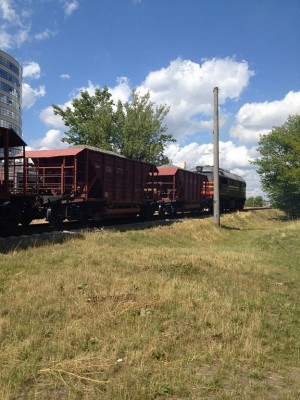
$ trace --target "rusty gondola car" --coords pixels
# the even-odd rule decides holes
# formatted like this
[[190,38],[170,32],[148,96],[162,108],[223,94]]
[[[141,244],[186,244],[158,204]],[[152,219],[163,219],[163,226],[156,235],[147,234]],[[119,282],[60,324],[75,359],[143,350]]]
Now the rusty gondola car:
[[27,167],[25,175],[25,185],[28,189],[35,180],[35,187],[31,189],[41,197],[43,206],[46,210],[46,218],[52,225],[59,226],[64,219],[82,221],[93,220],[97,221],[115,216],[134,215],[150,216],[154,211],[152,190],[144,191],[146,183],[151,186],[149,179],[157,169],[155,165],[148,163],[132,160],[118,154],[89,146],[76,146],[65,149],[26,151]]
[[205,190],[207,179],[205,175],[194,172],[172,165],[166,165],[164,166],[158,167],[158,173],[154,175],[151,185],[157,198],[156,205],[156,209],[160,216],[169,215],[174,215],[178,213],[189,212],[193,212],[201,211],[205,198]]

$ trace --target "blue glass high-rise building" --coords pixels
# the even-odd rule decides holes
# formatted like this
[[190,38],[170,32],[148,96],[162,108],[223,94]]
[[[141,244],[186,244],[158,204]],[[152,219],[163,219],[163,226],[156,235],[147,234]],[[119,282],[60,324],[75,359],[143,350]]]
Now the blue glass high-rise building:
[[20,136],[22,136],[22,66],[11,56],[0,49],[0,127],[11,128]]

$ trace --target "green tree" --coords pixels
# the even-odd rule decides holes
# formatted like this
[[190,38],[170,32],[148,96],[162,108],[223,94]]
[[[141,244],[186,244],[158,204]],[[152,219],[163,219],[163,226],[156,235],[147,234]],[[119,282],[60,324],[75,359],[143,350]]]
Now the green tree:
[[264,198],[263,200],[262,196],[258,196],[254,197],[250,197],[246,199],[245,206],[248,207],[262,207],[264,204]]
[[252,197],[247,198],[245,202],[245,207],[252,207],[254,203],[254,197],[250,196]]
[[132,91],[131,101],[127,101],[123,106],[119,101],[117,117],[118,127],[118,146],[121,152],[127,157],[159,164],[167,163],[168,159],[164,156],[163,152],[166,145],[169,141],[174,141],[171,135],[166,133],[167,127],[163,125],[163,121],[170,109],[164,105],[155,106],[151,101],[149,92],[142,96],[136,91]]
[[67,107],[64,109],[56,105],[53,105],[54,113],[61,116],[66,126],[70,129],[65,132],[65,136],[62,140],[70,144],[79,145],[89,145],[102,148],[106,150],[113,150],[113,144],[115,140],[115,117],[113,109],[114,104],[107,86],[101,90],[96,88],[94,96],[92,96],[86,91],[81,92],[81,97],[73,99],[72,103],[72,107]]
[[163,153],[168,142],[175,141],[171,134],[166,133],[168,128],[162,123],[170,108],[163,104],[158,106],[151,101],[149,92],[142,96],[135,89],[131,94],[131,100],[123,103],[119,100],[117,105],[113,102],[111,94],[106,86],[102,89],[96,89],[95,93],[92,97],[87,91],[82,92],[80,98],[72,100],[72,107],[62,108],[53,104],[54,113],[61,116],[65,124],[70,129],[65,134],[63,141],[76,145],[89,145],[116,152],[130,158],[142,161],[151,162],[160,165],[169,161]]
[[261,177],[262,186],[264,190],[268,195],[273,205],[282,210],[291,218],[298,218],[300,215],[300,114],[294,116],[290,116],[282,126],[274,127],[270,133],[260,138],[258,151],[260,152],[261,158],[256,159],[253,163],[259,166],[258,172]]

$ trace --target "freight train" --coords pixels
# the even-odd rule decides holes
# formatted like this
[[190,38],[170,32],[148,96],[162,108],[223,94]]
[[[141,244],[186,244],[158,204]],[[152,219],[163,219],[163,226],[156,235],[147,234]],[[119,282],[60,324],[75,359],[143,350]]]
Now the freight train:
[[[156,214],[163,216],[187,212],[202,212],[209,205],[211,196],[210,177],[203,172],[186,170],[172,165],[158,167],[153,164],[129,159],[119,154],[85,145],[72,147],[64,149],[25,151],[25,142],[12,129],[0,128],[0,225],[9,228],[28,224],[34,219],[46,219],[51,225],[59,227],[64,220],[76,220],[81,222],[96,221],[117,217],[130,216],[138,216],[142,218],[149,218]],[[14,157],[11,150],[16,147],[22,150]],[[242,207],[242,201],[234,203],[237,208]]]

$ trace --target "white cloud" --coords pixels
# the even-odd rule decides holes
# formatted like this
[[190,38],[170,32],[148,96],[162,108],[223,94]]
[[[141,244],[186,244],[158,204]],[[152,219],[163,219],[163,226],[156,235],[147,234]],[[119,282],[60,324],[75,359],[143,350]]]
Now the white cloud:
[[[62,119],[59,115],[54,114],[52,106],[49,106],[41,111],[39,115],[40,120],[45,124],[49,126],[52,126],[59,129],[66,129],[65,125]],[[67,105],[71,106],[71,104],[65,103],[65,105],[59,107],[66,107]]]
[[16,47],[18,48],[29,39],[29,28],[20,29],[18,30],[14,33],[13,34],[9,33],[7,29],[5,31],[5,27],[1,27],[3,28],[0,28],[0,47],[5,50],[8,49]]
[[[41,85],[36,88],[32,87],[29,83],[23,82],[22,87],[22,99],[23,109],[27,109],[31,108],[40,97],[44,97],[46,94],[46,90],[44,85]],[[23,79],[39,79],[41,74],[41,70],[40,65],[36,62],[32,61],[24,64],[23,71]]]
[[30,27],[26,27],[19,30],[18,31],[13,37],[14,42],[16,47],[20,47],[26,42],[29,40],[30,31]]
[[242,175],[246,182],[246,195],[247,197],[251,197],[262,196],[263,198],[267,198],[266,194],[263,191],[261,187],[260,180],[260,176],[256,173],[257,167],[250,169],[245,169],[242,173],[242,174],[237,170],[235,173],[239,174],[237,175]]
[[269,133],[273,126],[278,126],[283,124],[287,120],[288,116],[299,113],[300,107],[300,92],[296,92],[290,91],[283,99],[270,102],[258,103],[247,103],[242,106],[236,116],[236,121],[230,131],[231,136],[239,139],[243,143],[253,144],[258,142],[260,135]]
[[45,30],[34,35],[34,37],[37,41],[41,41],[47,39],[56,35],[57,33],[57,31],[53,31],[48,28],[45,29]]
[[70,79],[70,75],[68,74],[61,74],[60,77],[61,79],[66,80]]
[[31,108],[38,98],[41,97],[45,96],[46,92],[45,88],[42,84],[37,88],[32,88],[29,84],[25,83],[23,83],[22,98],[23,108],[27,109]]
[[93,82],[89,80],[88,82],[88,86],[84,87],[76,88],[71,92],[69,97],[71,98],[71,99],[80,97],[81,92],[86,91],[87,91],[90,96],[93,96],[95,92],[96,88],[100,88],[98,84],[94,85],[94,83]]
[[132,90],[130,86],[129,80],[125,77],[119,77],[117,80],[117,85],[113,88],[109,88],[110,92],[115,103],[119,100],[123,101],[121,102],[126,102],[128,99],[130,95]]
[[[150,90],[151,99],[158,104],[162,103],[171,106],[170,111],[166,119],[169,130],[174,133],[175,137],[180,140],[188,136],[203,131],[211,131],[212,127],[213,103],[213,88],[216,87],[222,88],[219,92],[219,104],[221,105],[230,100],[237,100],[249,83],[250,78],[255,74],[250,70],[247,62],[243,61],[239,62],[232,58],[228,57],[224,59],[218,59],[204,60],[203,65],[187,60],[177,59],[171,62],[168,67],[149,73],[142,85],[137,89],[142,93]],[[224,124],[227,118],[226,114],[220,110],[220,127]]]
[[68,144],[61,141],[63,134],[60,130],[54,129],[52,129],[48,131],[42,139],[31,141],[30,146],[31,148],[36,149],[44,149],[42,150],[52,149],[65,148],[69,146]]
[[18,15],[15,10],[14,7],[14,2],[11,0],[0,0],[0,14],[3,19],[11,23],[16,23],[19,19]]
[[[192,168],[198,165],[213,165],[213,143],[205,144],[201,144],[193,142],[182,147],[177,143],[170,144],[166,150],[166,154],[172,162],[185,162],[188,169]],[[246,146],[238,146],[230,141],[227,142],[219,141],[219,161],[220,167],[227,169],[240,168],[250,168],[249,160],[253,160],[253,155],[250,148],[249,150]]]
[[8,49],[12,47],[13,39],[11,35],[4,30],[0,28],[0,48],[4,50]]
[[36,79],[40,78],[41,69],[38,63],[32,61],[25,64],[25,65],[23,68],[23,78],[32,78]]
[[29,37],[30,27],[30,23],[28,23],[29,12],[24,12],[15,1],[11,0],[0,0],[0,26],[1,24],[0,33],[0,47],[3,49],[9,49],[15,47],[20,47],[23,43],[27,41]]
[[66,18],[67,17],[69,17],[75,10],[79,8],[79,4],[78,0],[72,0],[66,1],[68,0],[62,0],[64,10]]
[[165,153],[170,160],[175,163],[181,162],[185,162],[188,170],[195,167],[198,165],[211,165],[213,158],[213,144],[201,144],[194,142],[182,147],[177,143],[173,143],[168,146]]
[[179,58],[171,62],[167,68],[163,68],[158,71],[150,72],[143,83],[144,87],[156,93],[156,96],[161,97],[165,94],[172,95],[176,89],[178,96],[178,90],[182,90],[184,94],[192,95],[201,100],[202,109],[205,113],[210,110],[206,101],[209,99],[209,105],[211,102],[211,95],[214,87],[222,88],[219,95],[219,100],[220,104],[224,103],[227,99],[238,99],[243,90],[247,87],[250,77],[254,75],[254,71],[249,70],[248,62],[244,61],[239,62],[232,58],[227,57],[223,59],[218,59],[204,60],[203,65],[187,60],[183,60]]

